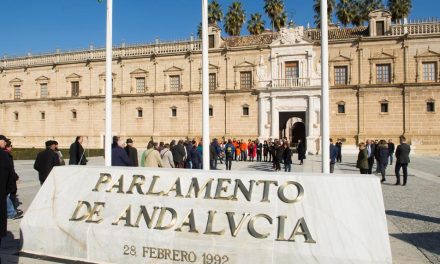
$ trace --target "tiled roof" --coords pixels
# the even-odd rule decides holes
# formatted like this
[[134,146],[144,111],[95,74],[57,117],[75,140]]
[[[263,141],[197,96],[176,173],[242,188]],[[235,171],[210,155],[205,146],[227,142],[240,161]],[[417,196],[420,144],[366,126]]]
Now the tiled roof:
[[239,36],[231,37],[227,37],[224,41],[225,45],[229,47],[241,47],[246,46],[265,45],[269,45],[278,35],[278,33],[270,34],[272,33],[266,33],[259,35]]
[[[357,38],[363,36],[368,36],[368,27],[364,26],[358,26],[360,27],[347,28],[343,28],[329,29],[328,34],[330,40],[333,39],[344,39]],[[321,30],[317,29],[310,29],[306,31],[306,34],[310,39],[315,40],[320,40],[321,38]]]

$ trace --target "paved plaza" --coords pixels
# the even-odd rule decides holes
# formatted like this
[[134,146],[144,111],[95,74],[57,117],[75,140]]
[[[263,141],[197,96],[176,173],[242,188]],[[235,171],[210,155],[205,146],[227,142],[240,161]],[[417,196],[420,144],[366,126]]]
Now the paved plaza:
[[[440,205],[439,201],[440,179],[440,157],[429,156],[431,157],[413,156],[409,171],[410,175],[407,187],[395,186],[395,176],[388,176],[387,181],[382,185],[389,233],[394,263],[440,263]],[[8,237],[3,239],[0,251],[1,263],[54,263],[52,259],[37,259],[19,254],[20,242],[19,220],[8,220],[8,226],[9,232]],[[40,188],[36,172],[32,169],[33,161],[16,161],[16,171],[20,175],[19,192],[19,198],[22,203],[21,208],[25,213],[33,198]],[[308,172],[320,172],[321,163],[318,156],[309,156],[302,167],[294,159],[293,173]],[[270,163],[244,162],[233,162],[233,170],[273,171]],[[345,155],[343,159],[343,163],[336,165],[335,173],[358,174],[358,170],[355,167],[355,155]],[[103,158],[91,158],[89,165],[103,165]],[[393,175],[394,166],[388,166],[387,171],[388,175]],[[224,170],[224,165],[219,164],[218,168]],[[274,172],[282,177],[284,173]],[[364,228],[374,228],[369,225]]]

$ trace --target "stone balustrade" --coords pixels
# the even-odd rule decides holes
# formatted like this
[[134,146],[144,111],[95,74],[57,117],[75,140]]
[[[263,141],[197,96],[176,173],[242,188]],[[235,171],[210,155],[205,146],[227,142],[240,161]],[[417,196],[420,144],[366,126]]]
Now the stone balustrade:
[[290,78],[288,79],[273,79],[270,84],[269,87],[274,88],[286,88],[301,87],[310,86],[310,78]]
[[[63,63],[82,62],[96,60],[105,60],[105,49],[103,48],[96,49],[91,48],[85,50],[71,51],[63,53],[59,52],[35,55],[29,54],[25,56],[9,57],[5,56],[0,61],[0,67],[6,68],[12,68],[58,64]],[[188,41],[168,42],[158,42],[150,44],[126,45],[122,44],[122,45],[113,49],[113,58],[123,58],[130,57],[147,56],[155,54],[163,54],[178,53],[201,50],[201,40],[186,40]]]
[[440,34],[440,21],[436,20],[430,20],[432,21],[416,22],[404,24],[399,23],[391,26],[391,35],[394,36],[398,36],[403,35],[408,33],[410,35],[417,35],[436,34]]

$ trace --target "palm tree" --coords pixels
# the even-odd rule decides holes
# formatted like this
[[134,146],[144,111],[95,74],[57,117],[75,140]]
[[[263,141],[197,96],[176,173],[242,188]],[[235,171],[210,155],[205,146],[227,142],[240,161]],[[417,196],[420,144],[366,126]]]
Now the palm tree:
[[257,35],[261,34],[264,30],[264,26],[265,22],[262,19],[262,15],[259,13],[253,13],[255,14],[251,14],[251,17],[249,21],[247,22],[248,24],[247,28],[250,34],[253,35]]
[[381,0],[355,0],[357,1],[352,1],[352,7],[353,13],[352,24],[356,26],[360,26],[364,24],[364,22],[368,20],[368,14],[374,10],[383,8],[383,5]]
[[[321,18],[321,0],[314,0],[314,4],[313,7],[315,15],[314,14],[315,24],[318,28],[320,28]],[[334,9],[336,5],[335,0],[328,0],[327,3],[328,22],[330,23],[332,20],[332,14]]]
[[202,22],[200,22],[197,28],[197,35],[200,40],[202,37]]
[[217,26],[217,23],[222,21],[223,15],[223,13],[220,4],[216,1],[218,0],[212,0],[212,1],[208,6],[208,20],[209,24],[216,24]]
[[349,0],[340,0],[336,7],[336,15],[338,19],[342,24],[345,27],[352,22],[352,20],[354,16],[354,11],[352,6],[352,2]]
[[287,20],[287,16],[284,10],[284,2],[281,0],[264,0],[265,4],[264,3],[264,8],[265,12],[271,20],[272,26],[272,30],[275,31],[275,30],[279,31],[282,26],[284,26]]
[[237,1],[236,1],[231,4],[225,17],[225,22],[224,26],[226,33],[227,33],[232,36],[236,36],[240,35],[241,29],[244,23],[246,18],[244,8],[243,10],[241,2]]
[[412,1],[410,0],[388,0],[388,7],[391,13],[392,13],[392,17],[393,21],[396,21],[404,18],[408,16],[412,7]]

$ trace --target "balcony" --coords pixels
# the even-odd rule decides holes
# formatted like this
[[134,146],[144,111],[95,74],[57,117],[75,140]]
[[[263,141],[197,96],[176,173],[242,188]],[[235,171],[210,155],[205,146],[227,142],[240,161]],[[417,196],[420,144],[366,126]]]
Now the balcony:
[[399,22],[391,26],[391,35],[396,36],[405,35],[403,34],[416,35],[423,35],[436,34],[440,34],[440,21],[436,19],[429,19],[431,20],[419,21],[409,21],[411,22],[405,24]]
[[303,87],[310,86],[311,82],[311,79],[309,78],[294,78],[296,79],[291,78],[289,79],[274,79],[269,83],[268,87],[271,88],[288,88]]

